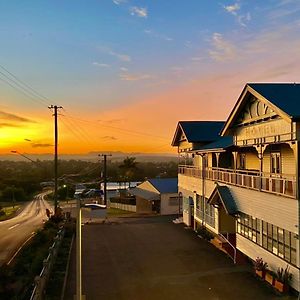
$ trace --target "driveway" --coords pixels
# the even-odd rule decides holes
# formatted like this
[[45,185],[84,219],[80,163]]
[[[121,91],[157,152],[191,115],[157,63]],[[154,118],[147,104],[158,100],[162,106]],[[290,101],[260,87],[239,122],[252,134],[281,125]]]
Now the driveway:
[[[206,241],[199,238],[191,229],[187,229],[181,224],[173,224],[170,217],[145,217],[143,218],[119,218],[108,224],[84,225],[82,234],[83,259],[83,292],[88,300],[109,299],[127,300],[174,299],[201,299],[205,300],[260,299],[294,299],[294,298],[278,296],[266,285],[255,278],[248,266],[235,266],[225,254]],[[75,246],[72,253],[68,282],[66,290],[65,299],[74,299],[76,278],[75,251]]]

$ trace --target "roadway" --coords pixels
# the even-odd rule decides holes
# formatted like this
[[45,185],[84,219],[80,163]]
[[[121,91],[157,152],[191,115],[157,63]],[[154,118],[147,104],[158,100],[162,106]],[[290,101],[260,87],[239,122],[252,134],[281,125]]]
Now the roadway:
[[34,200],[30,202],[23,207],[21,212],[15,217],[11,219],[0,222],[0,266],[5,263],[9,263],[12,258],[24,243],[31,237],[38,228],[40,228],[47,219],[46,212],[46,207],[51,211],[52,209],[49,204],[44,200],[44,196],[50,192],[45,192],[35,196]]

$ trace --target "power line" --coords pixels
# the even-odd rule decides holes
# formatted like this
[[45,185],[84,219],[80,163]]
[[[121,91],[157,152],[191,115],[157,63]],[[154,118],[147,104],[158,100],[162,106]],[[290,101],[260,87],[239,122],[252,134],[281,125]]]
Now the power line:
[[124,132],[127,132],[133,134],[145,136],[158,138],[160,139],[169,140],[169,138],[156,135],[144,133],[136,131],[123,128],[121,128],[113,126],[101,124],[99,124],[99,121],[94,121],[86,120],[81,118],[73,117],[69,115],[68,116],[68,117],[73,119],[76,120],[83,122],[95,124],[100,125],[103,127],[109,128],[117,130]]
[[[36,97],[40,98],[44,103],[48,105],[48,101],[51,102],[51,100],[47,97],[43,95],[37,91],[29,85],[20,79],[6,68],[0,64],[0,68],[9,74],[15,80],[9,79],[11,80],[15,82],[17,82],[15,83],[23,88],[25,87],[28,90]],[[0,71],[0,73],[6,77],[8,76],[6,75],[4,75],[4,73]],[[21,86],[23,85],[24,87]]]
[[26,92],[27,91],[22,90],[9,82],[9,81],[1,77],[0,76],[0,80],[4,82],[10,86],[17,91],[23,94],[27,98],[29,98],[35,102],[36,102],[43,106],[44,108],[45,104],[45,103],[42,102],[37,99],[32,97],[31,95]]

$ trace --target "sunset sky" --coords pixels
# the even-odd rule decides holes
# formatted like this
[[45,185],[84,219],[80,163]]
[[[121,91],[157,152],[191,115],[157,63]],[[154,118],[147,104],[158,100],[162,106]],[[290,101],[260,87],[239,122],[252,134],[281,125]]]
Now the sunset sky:
[[62,0],[34,1],[0,0],[0,154],[9,153],[12,149],[25,153],[53,153],[53,117],[47,106],[51,104],[61,105],[59,120],[59,153],[86,153],[92,151],[111,151],[164,153],[174,151],[170,145],[178,120],[225,120],[247,82],[299,82],[300,68],[300,0],[255,0],[241,1],[184,0],[150,0],[146,1],[120,0]]

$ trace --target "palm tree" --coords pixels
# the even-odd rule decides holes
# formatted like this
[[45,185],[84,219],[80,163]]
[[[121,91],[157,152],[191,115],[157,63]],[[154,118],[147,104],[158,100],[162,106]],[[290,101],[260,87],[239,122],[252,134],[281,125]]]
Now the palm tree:
[[137,165],[136,158],[134,157],[128,157],[128,156],[123,160],[123,164],[118,167],[123,170],[125,179],[127,179],[129,183],[129,189],[130,187],[130,183],[133,177],[135,169],[136,171],[137,169]]

